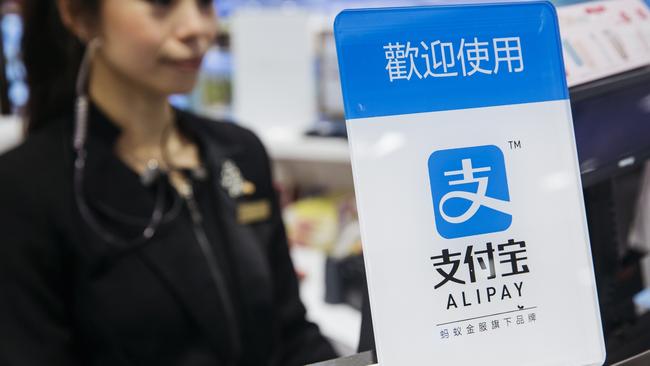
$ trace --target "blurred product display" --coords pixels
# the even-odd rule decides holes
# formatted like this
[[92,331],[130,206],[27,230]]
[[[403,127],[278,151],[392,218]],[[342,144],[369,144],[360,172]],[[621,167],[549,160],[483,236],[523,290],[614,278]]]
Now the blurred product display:
[[5,71],[2,78],[0,94],[0,100],[2,103],[2,110],[4,115],[21,113],[21,108],[26,104],[29,94],[26,82],[26,73],[21,59],[20,50],[20,44],[22,37],[22,20],[19,14],[19,9],[16,3],[12,2],[5,2],[1,8],[0,29],[1,33],[2,65]]
[[285,208],[284,213],[285,222],[290,242],[294,245],[303,246],[322,251],[327,257],[325,264],[325,289],[324,300],[330,304],[347,304],[360,311],[365,285],[363,259],[361,252],[361,242],[357,215],[355,207],[354,197],[351,193],[337,196],[307,198],[296,201]]

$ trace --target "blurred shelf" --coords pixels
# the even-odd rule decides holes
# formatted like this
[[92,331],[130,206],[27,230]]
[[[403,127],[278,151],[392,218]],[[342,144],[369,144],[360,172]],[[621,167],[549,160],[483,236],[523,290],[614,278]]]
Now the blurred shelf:
[[301,134],[275,130],[270,132],[260,132],[260,137],[274,160],[287,161],[321,162],[326,163],[350,164],[350,158],[347,139],[331,137],[322,137],[306,136]]
[[311,187],[320,187],[332,190],[341,190],[348,191],[353,189],[353,180],[347,139],[307,136],[285,129],[270,129],[263,131],[256,131],[266,147],[274,165],[274,179],[279,183],[292,186]]

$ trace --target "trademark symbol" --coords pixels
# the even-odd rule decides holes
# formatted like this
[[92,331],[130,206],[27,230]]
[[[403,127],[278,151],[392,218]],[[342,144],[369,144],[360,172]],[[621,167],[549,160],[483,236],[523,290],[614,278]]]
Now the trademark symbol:
[[520,140],[511,140],[509,141],[508,141],[511,150],[520,149],[522,148],[522,145]]

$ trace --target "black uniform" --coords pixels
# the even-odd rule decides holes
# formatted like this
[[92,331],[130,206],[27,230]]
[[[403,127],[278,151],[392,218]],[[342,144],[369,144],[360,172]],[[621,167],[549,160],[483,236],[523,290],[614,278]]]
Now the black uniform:
[[[202,248],[187,205],[163,176],[149,187],[142,184],[139,176],[112,152],[120,130],[94,106],[89,113],[88,157],[83,188],[89,206],[104,226],[122,237],[137,237],[151,217],[159,185],[163,185],[168,211],[179,215],[165,221],[150,241],[140,245],[106,242],[81,219],[73,190],[72,118],[58,121],[29,137],[22,145],[0,157],[0,366],[149,365],[278,365],[285,366],[298,365],[336,357],[331,347],[313,324],[305,321],[305,310],[299,299],[296,276],[291,263],[278,203],[272,187],[269,160],[259,140],[250,132],[236,125],[206,120],[177,111],[179,128],[197,142],[208,175],[186,173],[191,179],[209,248]],[[222,168],[228,160],[255,189],[253,194],[230,196],[222,183]],[[210,275],[216,266],[222,286]]]

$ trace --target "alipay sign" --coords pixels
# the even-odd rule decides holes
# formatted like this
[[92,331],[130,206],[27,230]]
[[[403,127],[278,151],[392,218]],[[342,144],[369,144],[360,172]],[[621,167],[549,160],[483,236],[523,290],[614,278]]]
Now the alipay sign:
[[604,348],[573,131],[555,9],[547,2],[528,2],[519,4],[471,5],[345,11],[337,17],[335,28],[355,184],[378,355],[381,366],[451,364],[520,365],[595,365],[604,363]]

